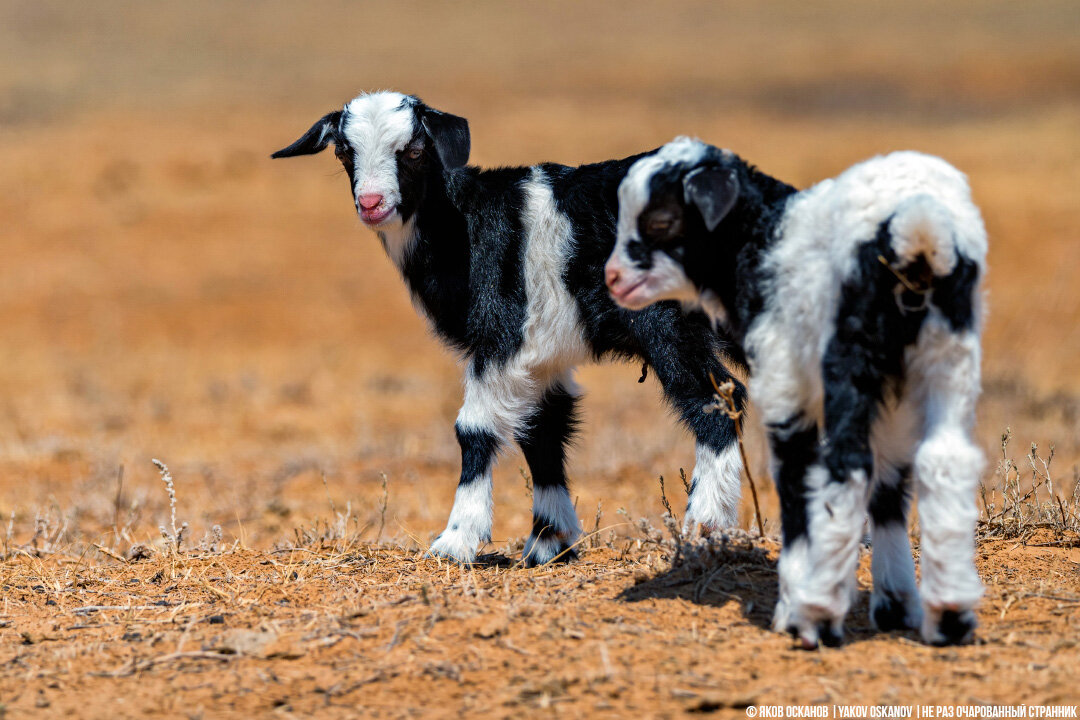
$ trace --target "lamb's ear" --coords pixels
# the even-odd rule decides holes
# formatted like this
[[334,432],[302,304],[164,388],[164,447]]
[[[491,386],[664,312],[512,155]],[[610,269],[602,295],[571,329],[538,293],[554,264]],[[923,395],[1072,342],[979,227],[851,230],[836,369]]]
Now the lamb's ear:
[[270,157],[275,158],[289,157],[314,154],[320,152],[326,148],[333,138],[333,131],[338,127],[343,112],[339,110],[329,113],[316,122],[302,137],[287,147],[273,153]]
[[733,170],[712,166],[693,169],[683,178],[684,196],[687,204],[694,204],[699,210],[707,228],[711,233],[732,208],[737,200],[739,192],[738,178]]
[[425,107],[422,117],[423,127],[434,143],[436,151],[445,168],[455,168],[464,166],[468,162],[471,146],[471,140],[468,123],[465,118]]

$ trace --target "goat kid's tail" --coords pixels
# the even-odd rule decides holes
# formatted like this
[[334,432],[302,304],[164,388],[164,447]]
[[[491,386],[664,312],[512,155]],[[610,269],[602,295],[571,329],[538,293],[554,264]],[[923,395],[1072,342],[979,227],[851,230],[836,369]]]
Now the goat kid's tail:
[[920,194],[905,200],[899,205],[890,222],[891,245],[902,266],[915,262],[920,256],[924,257],[934,275],[941,277],[950,275],[958,262],[957,254],[954,216],[944,204],[930,194]]

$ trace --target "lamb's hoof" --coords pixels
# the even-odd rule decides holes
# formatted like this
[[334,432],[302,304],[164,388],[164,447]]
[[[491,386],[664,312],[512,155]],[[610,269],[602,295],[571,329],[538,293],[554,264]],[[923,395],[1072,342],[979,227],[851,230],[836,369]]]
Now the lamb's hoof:
[[522,561],[525,567],[534,567],[551,563],[568,563],[578,559],[578,555],[573,546],[556,537],[530,537],[526,542],[523,552]]
[[927,643],[935,646],[964,645],[973,642],[977,621],[974,611],[970,609],[936,608],[926,608],[924,621],[922,627],[922,636]]
[[870,616],[875,627],[880,631],[886,632],[903,630],[916,629],[920,627],[922,616],[922,612],[917,593],[905,593],[889,590],[879,592],[875,591],[871,598],[870,607]]

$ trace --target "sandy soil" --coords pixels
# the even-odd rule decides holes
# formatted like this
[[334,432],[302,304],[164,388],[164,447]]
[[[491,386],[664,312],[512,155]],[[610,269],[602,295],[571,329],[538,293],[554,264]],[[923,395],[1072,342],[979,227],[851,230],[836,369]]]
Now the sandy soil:
[[[585,526],[611,527],[575,566],[533,571],[511,568],[465,570],[417,560],[417,550],[442,528],[458,472],[452,424],[462,392],[455,360],[431,337],[373,236],[359,225],[332,157],[272,162],[266,157],[360,88],[396,87],[471,119],[475,163],[582,162],[631,153],[686,132],[732,148],[778,176],[805,186],[869,155],[906,147],[941,154],[968,173],[992,237],[984,388],[977,436],[993,459],[1009,426],[1011,455],[1024,472],[1030,443],[1056,448],[1051,470],[1059,495],[1070,497],[1080,461],[1080,289],[1077,285],[1080,167],[1080,12],[1072,2],[909,4],[893,9],[838,2],[818,6],[682,3],[659,10],[649,3],[385,4],[189,3],[176,6],[2,2],[0,8],[0,511],[8,525],[0,574],[0,706],[18,714],[110,716],[346,712],[359,704],[393,716],[439,712],[674,715],[772,701],[1076,702],[1077,551],[993,540],[979,550],[987,590],[980,645],[940,652],[905,637],[871,635],[861,604],[845,649],[804,655],[764,626],[776,590],[771,541],[671,571],[671,547],[648,539],[637,518],[660,527],[660,474],[679,513],[677,473],[692,464],[692,444],[659,402],[657,386],[630,365],[583,368],[586,425],[570,467]],[[496,472],[496,540],[488,550],[513,558],[530,519],[521,455],[510,453]],[[151,458],[167,461],[176,480],[177,524],[188,522],[183,553],[165,553],[157,526],[170,525],[169,500]],[[779,526],[759,432],[747,438],[769,533]],[[137,543],[151,547],[151,559],[128,565],[94,547],[124,556]],[[75,612],[92,604],[137,608]]]

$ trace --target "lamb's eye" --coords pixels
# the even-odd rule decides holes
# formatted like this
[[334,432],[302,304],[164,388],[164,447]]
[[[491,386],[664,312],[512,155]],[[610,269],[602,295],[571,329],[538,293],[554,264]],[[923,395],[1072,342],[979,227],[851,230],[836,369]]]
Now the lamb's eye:
[[350,158],[350,154],[348,150],[345,146],[339,145],[335,145],[335,154],[338,159],[343,162],[347,162]]
[[411,160],[416,160],[420,158],[423,152],[423,147],[412,147],[406,150],[406,157]]

